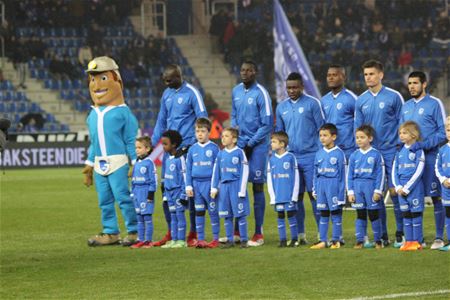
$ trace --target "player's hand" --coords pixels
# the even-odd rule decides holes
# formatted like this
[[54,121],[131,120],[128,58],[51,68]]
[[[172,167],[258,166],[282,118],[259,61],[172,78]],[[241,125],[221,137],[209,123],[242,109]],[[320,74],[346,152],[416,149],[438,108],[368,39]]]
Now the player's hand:
[[133,166],[130,166],[128,173],[128,178],[131,178],[133,174]]
[[313,193],[312,195],[315,200],[317,200],[317,195]]
[[161,182],[161,188],[160,186],[161,190],[162,195],[164,195],[165,189],[164,182]]
[[214,199],[215,199],[217,195],[217,191],[211,191],[210,194],[211,198]]
[[424,143],[419,141],[415,143],[410,146],[409,151],[413,152],[414,153],[418,151],[418,150],[422,150],[424,147]]
[[177,158],[178,158],[185,155],[185,153],[186,155],[188,151],[190,146],[187,146],[177,149],[175,156]]
[[253,148],[247,145],[248,146],[245,146],[243,150],[244,150],[247,160],[249,160],[253,152]]
[[402,195],[403,196],[407,196],[407,194],[404,190],[403,192],[403,188],[402,188],[398,190],[397,193],[398,194]]
[[348,201],[351,203],[355,203],[356,199],[355,200],[355,195],[348,195]]
[[82,173],[83,175],[84,173],[84,178],[83,182],[85,186],[90,187],[93,183],[93,167],[88,165],[87,165],[83,168]]
[[194,197],[194,193],[193,190],[186,190],[186,193],[187,197]]
[[187,199],[180,199],[179,202],[180,204],[186,207],[187,207],[189,203]]
[[155,192],[151,191],[149,191],[147,197],[147,202],[149,203],[153,203],[154,201],[154,196]]
[[443,184],[445,186],[443,187],[450,188],[450,179],[446,179]]
[[373,196],[373,201],[376,202],[380,201],[382,195],[377,193],[374,193]]

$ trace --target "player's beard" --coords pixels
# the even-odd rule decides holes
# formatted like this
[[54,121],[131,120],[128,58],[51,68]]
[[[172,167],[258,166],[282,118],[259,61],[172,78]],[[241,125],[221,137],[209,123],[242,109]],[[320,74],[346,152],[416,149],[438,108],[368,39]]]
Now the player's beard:
[[420,96],[421,98],[421,96],[423,92],[423,88],[421,88],[421,89],[417,91],[418,92],[411,96],[414,98],[418,99]]

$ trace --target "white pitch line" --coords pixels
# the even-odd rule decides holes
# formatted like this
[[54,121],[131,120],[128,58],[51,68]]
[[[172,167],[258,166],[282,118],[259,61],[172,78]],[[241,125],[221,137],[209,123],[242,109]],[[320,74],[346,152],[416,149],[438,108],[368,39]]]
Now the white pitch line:
[[364,297],[360,297],[344,299],[342,300],[364,300],[385,299],[391,299],[405,297],[425,296],[428,295],[449,294],[450,294],[450,290],[438,290],[436,291],[427,291],[417,292],[403,293],[391,294],[376,296]]

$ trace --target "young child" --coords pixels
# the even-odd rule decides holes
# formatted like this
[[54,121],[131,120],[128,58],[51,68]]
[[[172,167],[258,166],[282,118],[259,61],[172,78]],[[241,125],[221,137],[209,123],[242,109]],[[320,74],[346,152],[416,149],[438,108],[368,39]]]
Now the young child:
[[409,150],[412,145],[420,140],[420,131],[416,122],[408,121],[399,126],[399,135],[401,142],[405,144],[402,149],[396,154],[393,165],[392,176],[392,180],[399,198],[400,206],[402,213],[405,239],[405,243],[400,248],[401,251],[411,251],[420,250],[423,237],[422,221],[423,217],[422,215],[424,208],[424,186],[422,180],[422,176],[425,162],[425,158],[423,150],[419,150],[414,153]]
[[169,130],[162,134],[161,142],[164,150],[169,156],[165,161],[164,172],[164,189],[163,201],[167,201],[171,215],[171,234],[172,240],[161,247],[164,248],[182,248],[187,247],[185,233],[186,235],[186,225],[185,210],[188,204],[188,201],[185,192],[186,168],[184,156],[176,157],[175,154],[182,141],[181,135],[177,131]]
[[211,187],[211,198],[215,199],[218,193],[219,199],[219,217],[224,218],[224,225],[227,239],[226,243],[221,246],[224,248],[229,248],[234,246],[233,233],[233,217],[237,219],[240,236],[241,248],[248,248],[247,217],[249,214],[249,201],[247,195],[247,186],[249,170],[247,159],[243,150],[237,147],[238,134],[238,130],[234,128],[227,128],[223,130],[221,140],[224,147],[218,154],[214,166]]
[[438,250],[445,251],[450,251],[450,117],[447,117],[445,125],[445,130],[447,139],[449,142],[440,148],[436,161],[435,172],[436,170],[436,175],[441,183],[442,189],[442,202],[445,208],[445,226],[447,233],[447,243],[442,247]]
[[152,215],[154,211],[154,197],[157,186],[157,175],[155,165],[149,156],[151,148],[151,142],[149,136],[144,136],[136,139],[135,145],[137,160],[133,168],[132,175],[132,192],[131,196],[134,202],[138,223],[138,241],[131,246],[131,248],[151,248],[152,246],[153,224]]
[[[198,118],[195,124],[195,132],[197,143],[190,147],[187,154],[186,167],[186,193],[188,197],[194,197],[196,216],[196,231],[198,235],[198,241],[196,245],[197,248],[215,248],[219,246],[219,236],[220,224],[217,207],[217,200],[210,197],[212,171],[215,160],[219,151],[219,147],[214,143],[209,140],[209,136],[211,128],[211,123],[209,119],[205,118]],[[205,211],[208,210],[212,229],[213,239],[209,244],[205,240]]]
[[374,245],[370,243],[364,244],[364,240],[367,235],[367,213],[371,222],[374,236],[375,247],[380,250],[383,246],[381,239],[382,232],[381,223],[379,216],[379,211],[381,208],[382,194],[384,189],[385,177],[385,169],[383,157],[379,151],[371,147],[371,143],[375,134],[374,129],[369,125],[363,125],[356,129],[355,137],[356,143],[359,149],[352,153],[349,159],[347,177],[347,185],[349,202],[352,203],[352,207],[356,209],[357,217],[355,222],[356,236],[356,242],[355,249],[370,248]]
[[313,190],[313,195],[317,201],[317,209],[320,213],[319,231],[320,241],[311,247],[311,249],[321,249],[326,248],[327,244],[328,228],[329,218],[331,213],[332,229],[332,242],[331,249],[336,249],[340,248],[340,241],[342,233],[342,207],[345,203],[345,171],[346,165],[345,154],[339,147],[335,146],[335,141],[337,137],[337,129],[335,125],[330,123],[326,123],[319,129],[319,137],[323,147],[316,153],[314,167]]
[[277,222],[280,241],[279,247],[287,247],[285,220],[285,212],[287,212],[288,221],[291,233],[291,239],[289,247],[293,247],[297,246],[297,240],[298,232],[296,215],[297,211],[297,205],[299,189],[299,175],[297,162],[295,156],[291,153],[287,152],[286,148],[289,143],[288,135],[282,131],[272,133],[271,142],[272,155],[269,160],[267,167],[267,180],[268,190],[270,197],[270,203],[278,214],[278,218]]

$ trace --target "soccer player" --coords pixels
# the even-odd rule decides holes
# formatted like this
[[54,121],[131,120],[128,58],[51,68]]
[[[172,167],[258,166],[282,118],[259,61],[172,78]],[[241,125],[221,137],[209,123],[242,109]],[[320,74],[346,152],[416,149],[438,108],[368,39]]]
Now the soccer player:
[[133,168],[132,175],[132,192],[131,197],[133,198],[138,222],[138,241],[131,246],[131,248],[152,248],[153,222],[152,215],[154,211],[154,197],[157,186],[157,175],[154,162],[149,157],[151,150],[151,142],[149,136],[144,136],[136,139],[135,145],[137,157],[137,160]]
[[[194,86],[184,81],[180,66],[172,64],[166,67],[163,76],[163,81],[167,87],[163,93],[161,100],[160,109],[152,137],[152,146],[155,147],[166,130],[174,130],[179,132],[183,140],[177,152],[177,156],[186,154],[189,146],[195,143],[195,120],[201,117],[207,117],[207,113],[205,107],[201,94]],[[189,200],[190,220],[190,232],[188,238],[188,245],[193,246],[196,242],[194,200]],[[167,202],[163,202],[163,208],[167,224],[170,229],[170,214],[167,206]],[[161,241],[156,242],[154,246],[160,246],[166,243],[170,238],[170,230]],[[161,188],[164,189],[164,177],[161,182]],[[165,160],[166,156],[162,159]]]
[[161,246],[163,248],[183,248],[188,246],[185,240],[186,226],[185,210],[188,205],[188,201],[185,193],[186,169],[185,160],[184,156],[176,157],[177,150],[180,146],[182,142],[182,137],[177,131],[169,130],[163,133],[162,138],[163,149],[168,155],[164,162],[164,171],[163,175],[165,184],[164,187],[163,201],[167,201],[169,210],[171,214],[171,235],[172,239],[166,244]]
[[240,238],[241,248],[248,248],[247,218],[249,211],[249,201],[247,195],[247,185],[249,173],[249,169],[247,159],[243,150],[237,147],[238,137],[238,130],[234,128],[227,128],[223,130],[221,139],[224,149],[218,153],[214,166],[210,192],[211,198],[215,199],[218,193],[219,201],[219,217],[224,218],[224,225],[227,239],[226,243],[221,247],[226,248],[234,247],[233,226],[233,218],[237,219]]
[[[299,184],[298,166],[294,155],[286,150],[289,143],[289,136],[284,132],[275,132],[272,136],[271,141],[272,155],[269,160],[267,167],[267,180],[268,190],[270,197],[270,203],[274,208],[278,215],[277,223],[280,240],[279,247],[293,247],[297,246],[298,233],[296,216]],[[288,223],[291,231],[291,240],[288,246],[286,238],[285,212],[287,212]]]
[[313,195],[317,201],[317,208],[320,212],[320,223],[319,227],[320,237],[320,241],[311,247],[311,249],[324,249],[327,245],[327,239],[330,213],[332,224],[332,242],[331,249],[336,249],[340,248],[340,241],[342,234],[342,207],[345,203],[345,183],[346,161],[344,152],[334,144],[338,134],[336,126],[330,123],[326,123],[320,127],[319,135],[323,148],[318,151],[315,157],[314,164],[314,174]]
[[[389,193],[394,205],[394,211],[396,222],[396,240],[397,244],[401,244],[403,239],[403,232],[402,215],[399,206],[398,196],[392,183],[391,176],[392,165],[396,150],[399,143],[398,139],[397,130],[399,123],[402,106],[404,102],[403,98],[399,92],[388,87],[382,85],[382,80],[384,76],[383,70],[383,66],[379,61],[373,60],[368,60],[363,65],[364,77],[368,90],[362,94],[357,99],[355,109],[355,119],[354,128],[357,128],[364,124],[372,126],[375,130],[375,134],[372,144],[376,149],[382,153],[385,164],[385,168],[388,182]],[[386,218],[386,211],[384,201],[381,201],[380,217],[382,224],[382,238],[385,247],[390,244],[387,231]]]
[[422,179],[425,161],[425,156],[423,150],[419,150],[415,152],[409,151],[412,145],[421,139],[419,126],[414,121],[407,121],[400,126],[399,131],[399,135],[401,142],[405,144],[402,149],[396,154],[392,169],[392,180],[395,187],[396,191],[399,196],[400,208],[402,212],[405,238],[405,242],[400,248],[401,251],[413,251],[422,249],[423,231],[422,224],[424,204],[424,187]]
[[436,176],[434,169],[437,154],[439,150],[439,145],[441,145],[446,141],[445,134],[445,110],[441,100],[426,93],[427,81],[425,73],[420,71],[414,71],[408,75],[408,88],[412,98],[403,105],[401,116],[401,123],[410,120],[416,122],[419,126],[421,134],[423,140],[414,144],[410,149],[413,153],[418,149],[423,149],[425,154],[425,166],[423,180],[425,187],[425,196],[430,196],[433,200],[436,231],[435,239],[430,249],[440,249],[444,244],[443,238],[444,230],[444,210],[440,196],[440,184]]
[[286,80],[286,87],[289,98],[279,103],[276,109],[276,131],[285,131],[288,135],[290,140],[289,147],[289,151],[295,155],[298,165],[300,181],[298,203],[297,220],[299,235],[299,244],[306,244],[304,219],[305,221],[305,210],[303,200],[304,191],[307,191],[311,202],[316,223],[318,228],[320,215],[316,208],[316,201],[312,195],[314,168],[314,160],[316,153],[319,149],[319,129],[324,123],[324,115],[319,100],[303,93],[303,79],[299,73],[294,72],[289,74]]
[[321,102],[325,118],[325,122],[335,124],[338,130],[339,134],[335,143],[344,151],[347,160],[355,150],[355,142],[353,126],[354,126],[354,119],[355,103],[357,96],[350,90],[344,87],[344,85],[346,78],[345,68],[340,65],[334,64],[329,66],[327,74],[327,83],[331,91],[321,98]]
[[255,232],[250,242],[249,240],[249,246],[260,246],[264,244],[263,227],[265,208],[265,196],[264,192],[265,170],[269,151],[270,137],[273,127],[273,117],[271,99],[266,89],[256,81],[257,66],[253,61],[247,60],[241,66],[240,74],[242,82],[233,88],[232,93],[232,113],[231,126],[239,129],[239,135],[237,146],[243,149],[249,162],[249,181],[253,183],[254,208],[255,222]]
[[[211,121],[206,118],[200,118],[196,120],[195,129],[197,143],[190,147],[187,154],[186,167],[186,193],[188,197],[193,197],[195,202],[196,218],[196,229],[198,236],[197,248],[216,248],[219,244],[218,238],[220,227],[218,212],[217,200],[210,197],[212,171],[216,157],[219,151],[219,147],[214,143],[209,140],[209,135],[211,128]],[[208,210],[210,216],[213,239],[208,245],[205,240],[205,211]]]
[[385,174],[383,157],[380,152],[372,147],[371,143],[375,134],[374,129],[368,125],[363,125],[355,130],[356,143],[359,148],[351,155],[348,163],[347,182],[348,195],[349,201],[356,210],[357,214],[357,218],[355,222],[356,242],[355,249],[361,249],[364,247],[370,248],[374,246],[369,243],[364,244],[364,239],[367,235],[367,213],[371,222],[374,236],[375,247],[380,250],[383,246],[381,239],[381,222],[379,218],[379,210],[380,210],[385,181]]
[[437,156],[435,168],[436,174],[442,186],[441,188],[442,192],[442,201],[445,208],[445,225],[447,233],[447,244],[446,244],[438,250],[446,251],[450,251],[450,117],[447,117],[445,127],[446,136],[448,143],[441,147]]

